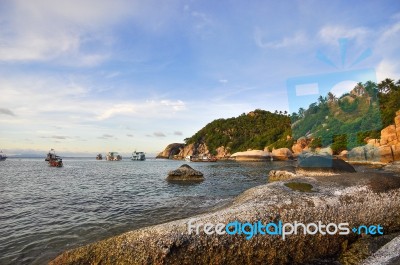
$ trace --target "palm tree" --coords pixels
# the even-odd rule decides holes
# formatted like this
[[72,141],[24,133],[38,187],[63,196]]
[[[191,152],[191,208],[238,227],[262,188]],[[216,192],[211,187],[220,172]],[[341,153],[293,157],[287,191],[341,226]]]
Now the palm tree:
[[329,92],[328,95],[328,101],[330,102],[332,102],[336,101],[337,98],[336,97],[333,93]]
[[386,94],[392,91],[392,89],[396,89],[393,87],[395,87],[394,80],[393,80],[389,78],[384,79],[386,80],[381,81],[378,85],[378,91],[381,93]]
[[298,113],[300,117],[303,117],[305,112],[305,109],[303,108],[299,108],[299,109]]

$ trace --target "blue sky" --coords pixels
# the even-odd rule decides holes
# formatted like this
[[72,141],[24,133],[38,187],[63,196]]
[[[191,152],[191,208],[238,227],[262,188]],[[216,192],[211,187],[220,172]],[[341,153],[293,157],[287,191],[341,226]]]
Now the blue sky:
[[[0,148],[11,154],[36,152],[41,153],[55,147],[59,154],[95,154],[99,152],[116,151],[126,155],[136,149],[152,154],[159,152],[169,143],[182,141],[216,118],[228,118],[259,108],[272,111],[289,110],[286,81],[291,78],[366,68],[374,68],[378,80],[388,77],[400,79],[400,1],[279,1],[209,1],[63,0],[2,0],[0,4]],[[347,38],[346,60],[342,66],[339,38]],[[372,55],[354,66],[350,65],[365,49],[371,49]],[[318,51],[335,63],[335,67],[317,58]]]

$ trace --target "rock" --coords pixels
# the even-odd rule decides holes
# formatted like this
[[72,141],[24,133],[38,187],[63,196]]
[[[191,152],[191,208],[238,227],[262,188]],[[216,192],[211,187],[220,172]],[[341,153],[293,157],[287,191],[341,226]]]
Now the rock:
[[174,156],[178,155],[185,146],[183,143],[171,143],[173,144],[169,144],[165,149],[165,150],[158,154],[156,158],[161,158],[170,159],[174,158]]
[[170,171],[168,174],[167,180],[172,181],[203,181],[204,179],[203,175],[204,174],[199,171],[195,170],[187,164],[183,164],[183,165],[178,168],[178,169]]
[[276,170],[271,170],[269,173],[268,181],[271,182],[275,181],[279,181],[288,180],[296,177],[296,167],[292,166],[285,166],[287,167],[283,167]]
[[[49,263],[50,265],[61,264],[194,264],[306,264],[312,260],[335,256],[341,251],[346,242],[354,242],[357,237],[353,232],[347,235],[314,235],[306,236],[301,233],[290,235],[283,241],[281,236],[255,235],[248,241],[245,234],[237,235],[205,235],[202,225],[198,236],[195,232],[195,227],[190,234],[187,227],[189,222],[194,226],[209,223],[214,225],[219,223],[226,224],[233,221],[254,223],[258,221],[267,222],[281,220],[285,223],[297,222],[306,224],[321,221],[325,224],[347,222],[350,228],[362,224],[379,224],[385,228],[385,234],[400,230],[400,189],[395,189],[381,193],[376,193],[363,186],[342,187],[338,184],[329,182],[329,186],[324,186],[320,183],[311,183],[315,192],[309,193],[293,192],[279,182],[274,182],[247,190],[235,199],[229,207],[188,218],[148,227],[132,231],[107,239],[64,252]],[[359,178],[368,178],[365,174]],[[399,177],[393,177],[397,182]],[[361,180],[357,185],[363,185]],[[317,192],[324,189],[323,193]]]
[[396,173],[400,173],[400,161],[397,161],[390,163],[383,168],[386,171],[394,172]]
[[396,116],[394,120],[395,121],[395,125],[396,127],[400,127],[400,110],[396,112]]
[[364,146],[359,146],[361,147],[356,147],[349,151],[348,153],[348,157],[349,161],[367,161],[366,148],[365,150]]
[[324,156],[332,156],[333,154],[333,149],[332,151],[331,147],[328,147],[324,148],[317,148],[315,151],[316,154]]
[[216,149],[216,151],[217,153],[215,157],[218,159],[225,159],[230,157],[231,156],[230,151],[230,149],[228,148],[223,147],[225,146],[221,146]]
[[253,151],[237,152],[235,153],[230,156],[230,158],[239,161],[261,161],[270,160],[271,158],[271,153],[261,150],[251,150]]
[[380,146],[380,139],[368,139],[367,141],[367,145],[371,145],[376,147]]
[[394,125],[390,125],[385,128],[381,130],[381,138],[380,143],[381,145],[392,144],[396,144],[397,142],[396,126]]
[[[355,242],[350,245],[340,256],[339,260],[340,260],[341,264],[360,264],[367,258],[377,251],[385,245],[390,242],[395,238],[400,235],[398,232],[394,234],[378,236],[365,236],[360,238]],[[376,264],[381,264],[380,262]]]
[[379,265],[384,264],[391,265],[400,264],[400,251],[399,253],[400,246],[400,236],[397,236],[397,237],[393,239],[378,250],[372,255],[365,260],[364,260],[362,264],[365,265]]
[[386,146],[382,146],[378,147],[378,152],[379,158],[382,163],[388,163],[394,161],[394,155],[391,146],[385,145]]
[[344,150],[340,152],[339,157],[344,160],[347,160],[348,158],[348,150]]
[[280,148],[278,149],[273,149],[272,152],[272,156],[274,160],[288,160],[293,158],[293,153],[287,148]]
[[400,161],[400,142],[399,144],[393,145],[391,146],[393,154],[394,160],[395,161]]
[[310,144],[312,140],[308,138],[304,137],[300,137],[292,147],[292,150],[295,155],[299,154],[304,151],[308,151],[309,149],[308,145]]
[[331,157],[321,156],[311,156],[300,160],[298,167],[300,169],[303,171],[310,172],[328,172],[332,173],[351,172],[356,172],[356,171],[353,166],[352,166],[343,160],[339,159],[335,159]]

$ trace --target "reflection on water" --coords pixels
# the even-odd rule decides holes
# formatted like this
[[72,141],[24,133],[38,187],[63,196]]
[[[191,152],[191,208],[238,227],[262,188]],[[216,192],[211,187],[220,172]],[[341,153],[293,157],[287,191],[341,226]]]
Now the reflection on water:
[[187,185],[170,183],[165,180],[168,171],[179,167],[184,161],[155,160],[149,159],[145,161],[99,161],[92,159],[64,159],[64,168],[53,168],[48,166],[44,159],[10,159],[0,162],[0,264],[42,264],[53,258],[62,251],[121,233],[126,231],[202,213],[227,203],[234,197],[250,187],[266,183],[269,170],[287,164],[283,162],[245,162],[190,163],[192,167],[204,173],[205,178],[204,182]]

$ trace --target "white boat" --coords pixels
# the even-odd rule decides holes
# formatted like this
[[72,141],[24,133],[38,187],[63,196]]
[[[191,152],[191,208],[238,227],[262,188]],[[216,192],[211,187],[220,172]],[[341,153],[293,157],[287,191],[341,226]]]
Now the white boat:
[[5,161],[7,158],[6,154],[4,154],[1,150],[0,153],[0,161]]
[[106,160],[109,161],[118,161],[122,160],[122,156],[117,153],[119,152],[109,152],[106,157]]
[[185,157],[185,160],[189,162],[215,162],[218,160],[214,157],[205,155],[189,155]]
[[131,160],[138,161],[144,161],[145,159],[145,153],[143,152],[138,152],[134,151],[132,154]]

